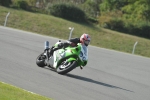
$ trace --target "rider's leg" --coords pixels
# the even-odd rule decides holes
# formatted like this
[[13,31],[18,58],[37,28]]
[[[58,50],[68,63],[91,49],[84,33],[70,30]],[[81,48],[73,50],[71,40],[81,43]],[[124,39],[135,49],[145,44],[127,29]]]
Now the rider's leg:
[[49,53],[51,57],[53,54],[53,52],[57,50],[62,48],[63,47],[63,43],[60,43],[60,45],[59,43],[57,47],[52,46],[50,50],[50,53]]

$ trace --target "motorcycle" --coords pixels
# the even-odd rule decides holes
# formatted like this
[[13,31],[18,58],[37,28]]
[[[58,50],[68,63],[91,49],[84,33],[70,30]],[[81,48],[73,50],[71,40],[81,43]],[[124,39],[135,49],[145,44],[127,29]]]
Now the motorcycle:
[[[62,74],[63,75],[71,71],[77,67],[80,67],[81,69],[87,64],[88,60],[88,48],[80,43],[78,43],[76,47],[67,46],[69,47],[59,49],[53,52],[53,55],[49,56],[49,53],[51,49],[49,47],[49,41],[45,41],[45,48],[44,52],[39,55],[36,60],[36,64],[40,67],[44,67],[47,66],[55,70],[58,74]],[[60,40],[54,45],[54,48],[59,46],[57,45],[62,42]]]

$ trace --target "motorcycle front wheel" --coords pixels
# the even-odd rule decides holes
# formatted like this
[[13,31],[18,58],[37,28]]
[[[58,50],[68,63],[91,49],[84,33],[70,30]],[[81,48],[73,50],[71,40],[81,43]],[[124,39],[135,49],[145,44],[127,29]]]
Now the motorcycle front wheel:
[[36,60],[36,64],[40,67],[42,67],[46,66],[45,63],[46,55],[45,57],[44,53],[43,53],[39,55]]
[[69,62],[63,61],[58,67],[56,70],[58,74],[62,74],[63,75],[69,72],[75,68],[77,67],[77,63],[78,62],[74,61]]

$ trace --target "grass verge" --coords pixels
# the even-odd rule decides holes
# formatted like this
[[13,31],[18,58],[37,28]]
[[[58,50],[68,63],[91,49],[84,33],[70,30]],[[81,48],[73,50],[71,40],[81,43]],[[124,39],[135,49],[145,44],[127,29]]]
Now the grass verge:
[[13,85],[8,85],[8,84],[0,82],[0,100],[52,100],[52,99],[41,96],[40,95],[31,93],[16,87],[12,86]]
[[67,28],[72,27],[74,27],[74,29],[72,37],[79,37],[84,33],[88,33],[90,34],[92,39],[91,44],[92,45],[109,49],[111,49],[123,52],[132,53],[133,46],[136,41],[138,41],[138,43],[135,50],[135,54],[144,56],[149,57],[150,57],[150,40],[134,36],[121,33],[104,29],[95,27],[95,26],[85,24],[77,23],[65,20],[60,18],[54,17],[50,15],[46,15],[37,13],[33,13],[20,10],[16,10],[0,6],[0,25],[4,25],[4,21],[6,16],[9,11],[10,13],[10,14],[8,18],[7,26],[10,27],[33,32],[40,34],[56,37],[60,38],[61,39],[68,39],[70,30]]

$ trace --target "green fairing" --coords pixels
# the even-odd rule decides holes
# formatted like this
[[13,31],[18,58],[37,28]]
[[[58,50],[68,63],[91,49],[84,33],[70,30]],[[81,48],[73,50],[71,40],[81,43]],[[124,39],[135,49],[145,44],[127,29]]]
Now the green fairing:
[[53,46],[58,47],[58,44],[62,42],[58,42]]
[[[65,51],[65,55],[62,55],[64,56],[60,59],[59,60],[57,66],[58,67],[61,63],[63,60],[67,58],[68,63],[69,62],[73,61],[77,61],[78,65],[77,67],[80,66],[85,66],[87,63],[87,61],[82,61],[79,57],[81,50],[81,45],[79,42],[77,47],[70,47],[70,46],[64,49],[59,49],[58,53],[59,51],[59,55],[63,54]],[[53,46],[57,47],[60,42],[58,42]]]
[[74,60],[75,61],[77,60],[74,58],[70,58],[66,61],[70,62]]

